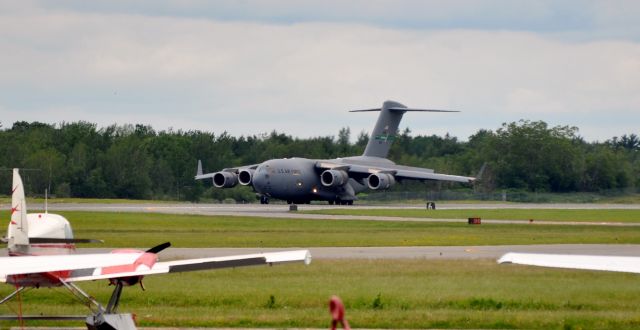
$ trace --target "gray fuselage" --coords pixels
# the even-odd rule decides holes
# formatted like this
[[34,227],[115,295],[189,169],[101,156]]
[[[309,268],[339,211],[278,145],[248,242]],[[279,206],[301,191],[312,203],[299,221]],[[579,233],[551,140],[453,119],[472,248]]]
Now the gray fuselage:
[[274,198],[298,203],[302,203],[314,200],[330,200],[351,199],[346,196],[356,197],[352,195],[363,190],[367,187],[363,183],[350,179],[348,184],[353,190],[350,195],[345,189],[350,189],[343,186],[337,187],[327,187],[322,184],[320,175],[321,171],[316,168],[317,160],[301,158],[291,158],[287,159],[276,159],[268,160],[262,163],[257,167],[253,177],[252,184],[256,192],[263,195]]

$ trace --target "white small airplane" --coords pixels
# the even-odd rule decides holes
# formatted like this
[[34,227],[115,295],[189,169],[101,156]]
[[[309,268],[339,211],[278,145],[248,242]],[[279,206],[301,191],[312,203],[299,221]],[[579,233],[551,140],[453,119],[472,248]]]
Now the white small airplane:
[[589,270],[610,271],[619,272],[640,273],[640,257],[624,256],[605,256],[583,255],[548,254],[516,253],[510,252],[502,256],[497,262],[501,264],[504,263],[510,263],[545,267]]
[[[92,309],[93,315],[87,318],[87,324],[98,325],[110,316],[129,314],[115,314],[123,287],[142,283],[143,277],[147,275],[255,265],[302,261],[306,264],[310,264],[311,256],[309,250],[301,250],[169,261],[163,262],[158,261],[157,253],[170,246],[168,242],[144,251],[129,249],[120,249],[100,254],[73,254],[75,250],[74,243],[94,241],[92,240],[74,239],[71,227],[67,219],[57,214],[43,213],[27,214],[24,188],[18,169],[14,169],[13,174],[11,219],[5,240],[8,246],[9,257],[0,257],[0,281],[16,287],[15,291],[0,301],[3,304],[25,289],[32,288],[64,286]],[[116,287],[108,304],[105,308],[73,283],[81,281],[99,280],[104,278]],[[121,328],[131,328],[134,323],[130,320],[119,326]]]

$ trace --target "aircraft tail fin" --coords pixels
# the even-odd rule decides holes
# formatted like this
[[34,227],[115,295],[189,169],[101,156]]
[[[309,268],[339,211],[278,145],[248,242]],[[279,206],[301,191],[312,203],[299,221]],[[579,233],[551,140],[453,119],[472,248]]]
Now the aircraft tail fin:
[[8,228],[7,237],[9,248],[15,245],[25,245],[29,244],[28,229],[28,225],[24,187],[18,168],[14,168],[13,171],[12,197],[11,206],[11,219]]
[[368,143],[362,156],[386,158],[392,144],[396,137],[398,128],[403,115],[407,112],[459,112],[457,111],[445,110],[409,108],[400,103],[393,101],[384,101],[382,108],[378,108],[357,110],[352,110],[349,112],[372,112],[379,111],[380,113],[374,129],[371,134]]

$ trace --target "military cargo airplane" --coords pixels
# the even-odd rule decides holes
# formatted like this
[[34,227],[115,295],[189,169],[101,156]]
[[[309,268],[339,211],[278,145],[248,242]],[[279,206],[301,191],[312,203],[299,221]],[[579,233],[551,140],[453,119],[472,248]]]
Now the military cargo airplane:
[[322,160],[299,158],[271,159],[258,164],[223,169],[217,172],[203,174],[202,163],[198,161],[196,180],[212,178],[214,187],[223,188],[231,188],[239,184],[252,187],[259,196],[261,204],[268,204],[270,198],[285,200],[289,203],[308,203],[313,200],[324,200],[331,204],[351,205],[357,199],[355,195],[367,189],[382,190],[392,187],[396,182],[404,180],[437,181],[449,181],[465,183],[473,182],[476,178],[436,173],[431,169],[397,165],[386,157],[395,138],[402,116],[407,112],[456,112],[456,111],[409,108],[397,102],[386,100],[381,108],[354,110],[350,112],[380,112],[379,117],[363,154],[359,156]]
[[[158,253],[171,245],[167,242],[145,251],[130,249],[116,249],[110,253],[92,254],[75,254],[75,243],[91,240],[75,239],[68,220],[57,214],[43,213],[27,214],[24,189],[18,169],[13,169],[13,176],[11,211],[11,218],[5,240],[8,245],[9,257],[0,257],[0,281],[14,286],[16,290],[0,301],[0,305],[7,302],[25,289],[45,287],[65,287],[92,309],[93,314],[86,319],[89,328],[109,328],[107,323],[120,325],[114,328],[134,328],[132,319],[122,316],[130,314],[116,314],[123,287],[139,284],[144,289],[142,282],[144,276],[158,274],[245,266],[300,261],[309,264],[311,257],[308,250],[289,251],[169,261],[158,261]],[[74,282],[96,280],[107,279],[110,284],[116,286],[106,308],[78,287]]]

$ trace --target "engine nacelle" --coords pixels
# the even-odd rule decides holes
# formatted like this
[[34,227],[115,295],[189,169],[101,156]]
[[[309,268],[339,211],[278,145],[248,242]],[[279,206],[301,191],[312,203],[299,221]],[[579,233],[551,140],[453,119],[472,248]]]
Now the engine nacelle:
[[336,187],[341,186],[347,183],[349,178],[347,172],[339,170],[325,170],[321,175],[321,182],[324,186],[329,187]]
[[235,173],[229,172],[216,172],[213,176],[213,183],[215,187],[220,188],[230,188],[236,186],[238,182],[238,177]]
[[384,173],[373,173],[368,178],[368,185],[370,189],[374,190],[387,189],[393,186],[396,181],[394,176],[390,174]]
[[251,169],[244,169],[239,172],[238,176],[238,180],[241,185],[251,185],[255,170]]

